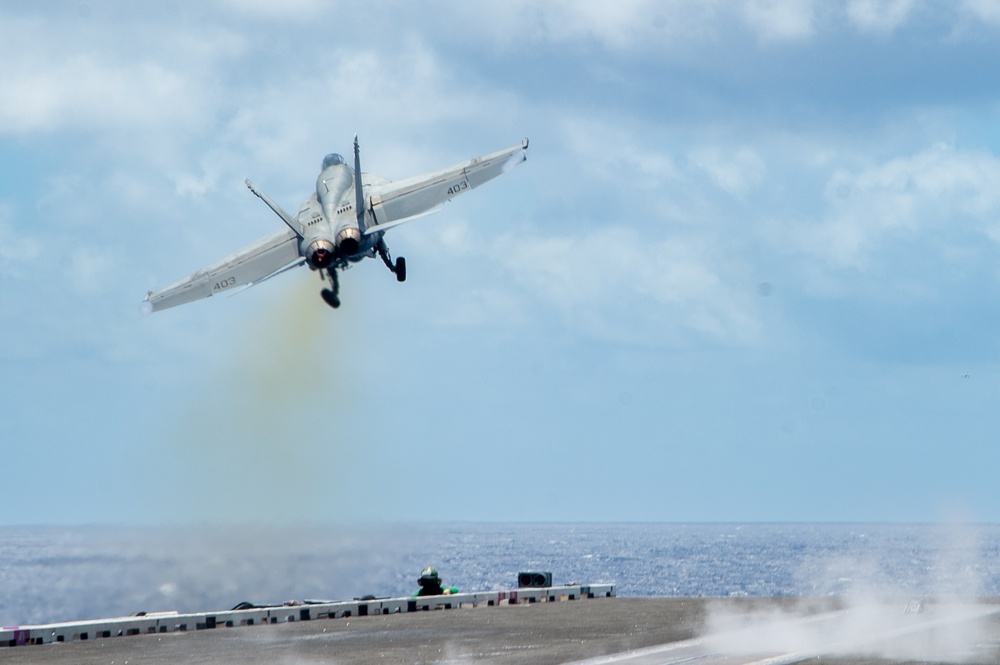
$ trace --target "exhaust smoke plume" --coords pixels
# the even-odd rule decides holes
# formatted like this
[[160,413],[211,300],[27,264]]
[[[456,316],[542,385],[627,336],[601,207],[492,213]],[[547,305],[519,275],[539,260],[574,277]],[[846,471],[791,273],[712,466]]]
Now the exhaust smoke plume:
[[294,523],[345,518],[346,501],[336,493],[337,481],[351,470],[351,449],[362,444],[365,431],[359,424],[358,410],[366,394],[363,369],[354,351],[358,343],[357,312],[345,307],[333,313],[317,297],[315,275],[311,272],[298,276],[299,284],[282,284],[256,318],[242,323],[226,344],[217,344],[219,358],[204,374],[181,413],[165,415],[175,423],[167,427],[167,443],[179,477],[170,491],[179,514],[167,516],[182,522]]

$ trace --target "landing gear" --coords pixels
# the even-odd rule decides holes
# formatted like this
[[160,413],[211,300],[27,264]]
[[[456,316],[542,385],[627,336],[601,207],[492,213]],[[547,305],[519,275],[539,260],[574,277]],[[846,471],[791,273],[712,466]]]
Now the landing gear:
[[326,303],[332,308],[338,308],[340,304],[339,298],[332,290],[323,288],[321,291],[321,296]]
[[404,282],[406,278],[406,267],[405,258],[401,257],[397,257],[395,263],[393,263],[386,245],[382,239],[376,247],[379,255],[389,270],[395,274],[398,282]]
[[339,281],[337,275],[336,268],[330,267],[326,271],[331,283],[331,289],[321,289],[321,296],[326,303],[332,308],[337,309],[340,305],[339,294]]

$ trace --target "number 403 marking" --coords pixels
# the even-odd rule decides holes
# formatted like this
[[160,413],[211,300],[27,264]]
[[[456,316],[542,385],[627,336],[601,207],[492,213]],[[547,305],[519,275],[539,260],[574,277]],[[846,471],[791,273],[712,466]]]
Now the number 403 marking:
[[447,191],[447,195],[453,195],[458,193],[469,188],[468,180],[463,180],[450,187]]
[[236,281],[235,277],[230,276],[216,283],[213,288],[213,292],[217,292],[231,287],[236,285]]

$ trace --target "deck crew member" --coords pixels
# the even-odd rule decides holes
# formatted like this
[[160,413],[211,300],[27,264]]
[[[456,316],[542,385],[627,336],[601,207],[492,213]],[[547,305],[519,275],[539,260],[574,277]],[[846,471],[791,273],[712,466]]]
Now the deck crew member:
[[423,596],[446,595],[454,594],[460,591],[454,587],[442,587],[440,576],[435,568],[428,566],[422,571],[420,576],[417,581],[421,588],[413,595],[416,597]]

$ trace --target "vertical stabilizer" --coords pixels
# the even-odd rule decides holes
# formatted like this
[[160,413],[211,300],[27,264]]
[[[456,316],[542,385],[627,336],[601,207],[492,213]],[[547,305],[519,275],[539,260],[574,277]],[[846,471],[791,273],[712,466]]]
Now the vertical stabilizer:
[[362,235],[365,233],[365,212],[362,181],[361,176],[360,154],[358,137],[355,133],[354,142],[354,167],[355,183],[356,207],[358,227]]

